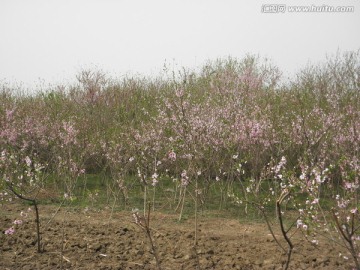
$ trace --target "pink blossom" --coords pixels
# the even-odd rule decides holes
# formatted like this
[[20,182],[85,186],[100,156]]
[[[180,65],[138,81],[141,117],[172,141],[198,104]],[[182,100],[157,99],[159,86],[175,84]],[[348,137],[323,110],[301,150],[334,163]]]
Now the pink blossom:
[[27,156],[25,158],[26,165],[29,167],[30,167],[32,163],[31,159]]
[[20,225],[24,222],[21,220],[16,220],[12,223],[16,225]]
[[11,235],[15,233],[15,231],[14,227],[10,227],[9,229],[5,230],[5,232],[4,233],[8,235]]
[[317,245],[319,244],[319,241],[315,239],[310,241],[312,242],[310,243]]
[[319,199],[317,198],[315,198],[311,203],[311,204],[315,204],[319,203]]
[[180,88],[176,90],[175,93],[178,98],[179,98],[183,97],[184,93],[184,90]]
[[10,120],[13,118],[13,115],[15,111],[15,109],[9,110],[8,108],[6,111],[6,117],[9,121]]
[[189,183],[189,176],[188,178],[187,173],[185,169],[181,174],[181,182],[182,186],[187,186]]
[[152,186],[156,186],[156,185],[158,182],[158,174],[156,173],[155,172],[152,176]]
[[346,189],[351,189],[352,187],[352,183],[348,182],[346,182],[345,181],[344,186]]
[[338,200],[338,207],[341,208],[346,208],[349,202],[350,201],[346,200],[340,199],[342,200]]
[[300,228],[303,224],[302,220],[297,220],[296,224],[297,222],[297,228]]
[[280,161],[279,163],[274,169],[275,174],[278,174],[282,168],[286,165],[286,158],[283,156]]
[[174,151],[170,151],[172,152],[169,152],[168,157],[171,161],[175,161],[176,159],[176,153]]

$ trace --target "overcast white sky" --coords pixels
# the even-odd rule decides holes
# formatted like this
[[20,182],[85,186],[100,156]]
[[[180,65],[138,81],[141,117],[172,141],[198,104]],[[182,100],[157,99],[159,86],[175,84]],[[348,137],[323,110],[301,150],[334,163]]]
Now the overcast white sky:
[[[230,0],[0,0],[0,82],[18,83],[23,82],[25,86],[34,86],[41,81],[48,83],[62,83],[73,78],[83,68],[96,67],[116,76],[128,73],[151,75],[158,75],[165,62],[178,68],[184,67],[195,68],[208,60],[230,56],[241,58],[248,53],[268,57],[285,72],[292,73],[304,66],[310,61],[315,63],[324,59],[327,54],[335,54],[337,50],[344,51],[360,49],[360,0],[341,0],[308,1],[300,0],[285,1],[273,0],[250,1]],[[260,12],[263,4],[284,4],[288,5],[305,5],[354,6],[355,12],[339,13],[302,12],[296,13],[287,12],[273,14]]]

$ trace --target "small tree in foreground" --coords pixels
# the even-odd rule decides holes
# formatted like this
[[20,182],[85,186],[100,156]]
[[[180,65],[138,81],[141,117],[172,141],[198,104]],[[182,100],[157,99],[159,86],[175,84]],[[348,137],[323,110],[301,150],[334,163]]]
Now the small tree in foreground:
[[[9,190],[5,193],[9,196],[8,200],[12,199],[10,194],[20,199],[31,203],[35,211],[35,217],[37,241],[37,250],[40,254],[42,252],[41,241],[40,224],[38,204],[38,197],[43,187],[45,177],[42,171],[45,168],[39,163],[37,163],[35,157],[33,160],[28,156],[23,157],[4,150],[1,154],[0,166],[3,180],[2,186],[4,190]],[[14,233],[15,229],[12,227],[6,231],[9,232]]]

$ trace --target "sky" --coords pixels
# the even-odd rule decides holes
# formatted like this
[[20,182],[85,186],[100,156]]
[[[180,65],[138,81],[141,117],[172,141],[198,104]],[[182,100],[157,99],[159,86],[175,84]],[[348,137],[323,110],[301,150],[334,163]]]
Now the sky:
[[[233,0],[67,0],[0,0],[0,83],[20,84],[29,89],[38,87],[39,84],[61,84],[75,80],[76,75],[83,69],[98,69],[114,77],[120,77],[127,74],[138,74],[148,76],[158,76],[165,65],[175,70],[183,68],[198,69],[207,61],[230,56],[240,59],[249,53],[269,59],[287,75],[294,74],[309,63],[318,63],[337,52],[354,51],[360,49],[360,0],[315,0],[311,1],[305,0],[253,0],[249,1]],[[299,5],[304,6],[320,6],[325,5],[330,7],[347,6],[355,7],[353,12],[290,12],[290,7]],[[270,5],[278,5],[286,3],[284,12],[270,13]]]

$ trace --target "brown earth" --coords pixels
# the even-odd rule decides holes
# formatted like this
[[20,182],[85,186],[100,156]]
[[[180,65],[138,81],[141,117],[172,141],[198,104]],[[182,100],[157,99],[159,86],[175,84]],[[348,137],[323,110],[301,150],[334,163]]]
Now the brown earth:
[[[43,253],[36,253],[35,228],[33,212],[22,225],[17,225],[15,235],[5,235],[4,231],[11,226],[14,220],[20,218],[19,212],[27,208],[21,204],[14,203],[0,206],[0,269],[22,269],[26,270],[41,269],[157,269],[154,257],[150,251],[149,241],[144,232],[140,227],[133,223],[133,218],[130,212],[113,212],[109,209],[100,210],[77,211],[62,207],[57,213],[57,206],[40,206]],[[152,234],[157,247],[162,269],[176,270],[181,269],[281,269],[287,257],[270,235],[266,224],[240,222],[234,219],[228,219],[200,217],[199,223],[198,246],[194,250],[194,219],[189,219],[179,223],[176,216],[154,213],[151,220]],[[296,235],[293,238],[295,249],[290,265],[290,269],[351,269],[351,259],[346,260],[338,253],[347,254],[338,246],[334,246],[324,239],[320,239],[319,245],[315,246]],[[286,247],[285,241],[280,242]],[[275,234],[279,235],[278,229]]]

